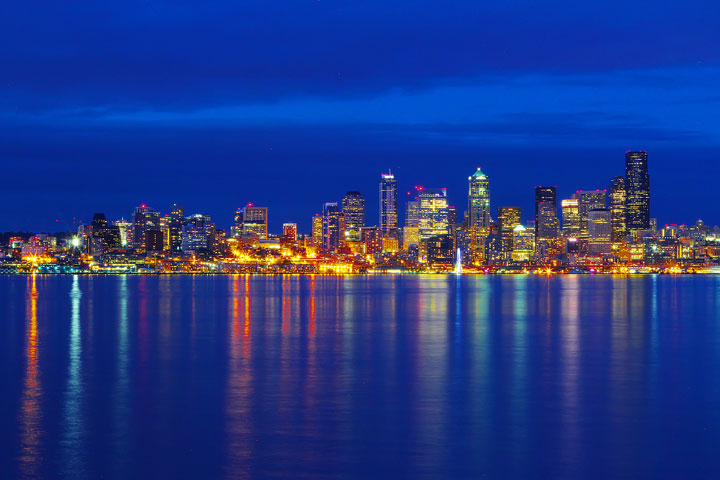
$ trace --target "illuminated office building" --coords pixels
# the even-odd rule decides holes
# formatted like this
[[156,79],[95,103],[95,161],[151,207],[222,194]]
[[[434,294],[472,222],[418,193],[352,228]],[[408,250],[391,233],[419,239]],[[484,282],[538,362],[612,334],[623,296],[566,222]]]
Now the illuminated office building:
[[491,220],[490,207],[489,177],[478,167],[476,171],[468,179],[468,227],[478,229],[484,229],[490,226]]
[[650,221],[650,181],[648,169],[648,159],[647,152],[643,151],[628,151],[626,154],[626,215],[627,229],[632,232],[651,228]]
[[610,253],[611,249],[612,226],[611,223],[611,211],[608,209],[593,209],[588,212],[588,251],[593,254],[597,254]]
[[244,235],[255,235],[262,239],[267,238],[268,232],[268,207],[257,207],[251,203],[243,208],[242,223],[243,227],[242,230]]
[[556,204],[547,202],[542,202],[536,206],[537,210],[536,215],[536,226],[535,226],[537,241],[556,239],[559,235],[559,222],[557,216]]
[[128,246],[131,242],[130,234],[132,225],[133,224],[123,219],[112,221],[112,225],[118,228],[119,235],[120,239],[120,247],[123,248]]
[[314,247],[322,247],[323,243],[323,216],[316,214],[312,219],[312,239]]
[[297,224],[295,223],[283,223],[283,231],[282,236],[292,240],[297,240]]
[[187,217],[181,233],[183,251],[197,253],[212,250],[213,242],[215,239],[215,225],[211,220],[211,216],[200,214],[196,214]]
[[503,241],[503,246],[505,250],[512,251],[513,241],[513,234],[516,226],[521,225],[521,207],[508,206],[510,207],[498,207],[498,227],[499,233]]
[[609,191],[609,206],[611,217],[612,242],[621,242],[627,234],[626,215],[626,200],[627,196],[626,183],[624,177],[619,176],[612,178]]
[[171,209],[168,221],[168,243],[167,248],[171,251],[182,251],[182,228],[184,220],[184,208],[179,205],[173,205]]
[[588,211],[595,209],[602,209],[606,208],[606,198],[607,192],[604,190],[581,190],[572,195],[578,200],[578,210],[580,221],[580,237],[588,237]]
[[579,201],[575,198],[570,199],[565,199],[561,201],[562,215],[562,232],[565,237],[577,237],[580,235],[581,227],[581,223],[579,209]]
[[419,206],[419,225],[418,223],[420,241],[424,241],[434,236],[450,234],[449,221],[449,216],[447,200],[447,192],[445,188],[440,189],[423,189],[418,196]]
[[158,237],[162,237],[160,230],[160,213],[144,204],[135,209],[132,220],[133,228],[133,244],[134,248],[148,250],[147,235],[149,231],[153,231],[151,242],[152,252],[157,247]]
[[344,236],[347,241],[356,242],[361,240],[361,230],[365,225],[365,202],[360,192],[356,191],[348,191],[342,200],[342,211],[345,221],[345,232]]
[[547,205],[552,205],[555,209],[557,208],[556,193],[557,187],[553,186],[539,186],[535,188],[535,218],[536,236],[540,225],[539,218],[539,208],[540,204],[544,203]]
[[323,248],[329,251],[337,250],[341,245],[342,226],[341,217],[342,215],[338,206],[337,202],[328,202],[323,205],[323,242],[322,244]]
[[387,236],[396,231],[398,224],[397,195],[397,184],[394,175],[390,172],[387,174],[381,174],[381,180],[379,184],[379,224],[382,236]]
[[530,261],[531,257],[535,254],[535,233],[530,229],[526,229],[523,225],[519,224],[514,227],[512,234],[512,250],[511,257],[513,261],[520,262],[525,262]]

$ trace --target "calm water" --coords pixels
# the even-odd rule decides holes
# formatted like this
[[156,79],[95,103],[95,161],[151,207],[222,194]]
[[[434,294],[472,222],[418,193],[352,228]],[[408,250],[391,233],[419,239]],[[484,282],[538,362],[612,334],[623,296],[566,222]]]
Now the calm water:
[[556,276],[549,279],[529,276],[276,277],[248,276],[84,276],[30,277],[0,277],[0,478],[479,478],[719,478],[720,467],[720,276],[658,277]]

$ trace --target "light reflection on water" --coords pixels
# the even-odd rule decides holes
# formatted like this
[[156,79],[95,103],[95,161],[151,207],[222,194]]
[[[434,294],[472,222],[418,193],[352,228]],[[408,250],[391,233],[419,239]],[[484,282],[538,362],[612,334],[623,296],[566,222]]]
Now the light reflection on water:
[[720,277],[462,276],[235,276],[0,277],[0,347],[7,365],[0,384],[8,410],[0,453],[0,478],[66,477],[71,478],[289,478],[481,478],[655,478],[662,476],[713,478],[720,469],[715,453],[720,443]]

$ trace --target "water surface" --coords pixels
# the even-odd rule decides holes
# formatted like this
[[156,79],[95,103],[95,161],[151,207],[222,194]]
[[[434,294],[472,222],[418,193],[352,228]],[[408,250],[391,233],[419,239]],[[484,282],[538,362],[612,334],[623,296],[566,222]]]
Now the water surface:
[[0,286],[0,478],[635,478],[719,478],[720,470],[720,276],[553,276],[506,276],[3,276]]

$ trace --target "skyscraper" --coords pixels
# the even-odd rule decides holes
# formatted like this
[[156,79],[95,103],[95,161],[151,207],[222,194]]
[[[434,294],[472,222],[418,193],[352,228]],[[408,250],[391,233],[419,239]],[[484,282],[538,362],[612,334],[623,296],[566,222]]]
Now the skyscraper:
[[172,251],[182,251],[182,230],[184,219],[184,208],[179,205],[173,205],[171,209],[168,224],[169,236],[168,234],[169,240],[168,249]]
[[535,211],[536,231],[536,235],[538,234],[540,222],[539,221],[539,204],[544,203],[551,205],[556,209],[557,208],[556,195],[556,191],[557,187],[553,186],[539,186],[535,188]]
[[398,216],[397,213],[397,184],[394,176],[389,170],[388,174],[381,174],[381,180],[379,184],[379,224],[382,235],[387,236],[397,229]]
[[312,219],[312,241],[313,245],[317,248],[321,248],[323,245],[323,217],[317,213]]
[[243,210],[243,235],[255,235],[261,238],[267,238],[268,232],[268,207],[259,207],[255,206],[250,202]]
[[365,202],[360,192],[356,191],[348,191],[342,200],[342,212],[345,218],[345,239],[349,241],[354,241],[356,242],[361,240],[361,230],[365,225]]
[[626,201],[627,197],[626,182],[624,177],[619,176],[612,179],[609,190],[609,206],[611,218],[612,242],[620,242],[627,235],[626,212]]
[[576,237],[580,235],[581,225],[579,211],[579,200],[575,198],[570,199],[565,199],[561,201],[562,213],[562,232],[565,237]]
[[503,241],[503,246],[506,251],[512,251],[513,235],[515,227],[521,224],[521,207],[507,206],[498,208],[498,227],[499,233]]
[[559,233],[559,225],[555,203],[546,202],[542,202],[536,206],[537,210],[536,217],[536,236],[538,241],[557,238]]
[[449,234],[450,233],[447,198],[447,192],[445,188],[440,189],[423,189],[419,195],[419,238],[421,241],[426,240],[433,236]]
[[588,211],[595,209],[602,209],[606,208],[606,196],[607,192],[604,190],[579,190],[572,196],[578,200],[578,211],[580,223],[580,236],[587,237],[588,235]]
[[612,232],[611,225],[611,213],[609,209],[593,209],[588,212],[588,216],[589,252],[595,254],[610,253],[611,236]]
[[468,179],[469,188],[468,193],[468,224],[470,228],[488,228],[491,222],[490,205],[489,178],[482,171],[479,166],[476,171]]
[[340,218],[341,214],[337,202],[328,202],[323,204],[323,248],[330,251],[335,250],[340,246],[341,238],[341,223]]
[[153,231],[151,248],[156,249],[157,245],[157,237],[162,238],[161,234],[156,232],[160,232],[160,213],[144,204],[135,209],[133,216],[133,247],[140,249],[147,249],[147,231]]
[[628,151],[626,154],[626,187],[627,191],[626,206],[626,215],[627,229],[632,232],[638,230],[650,228],[650,180],[648,170],[648,159],[647,152],[643,151]]

